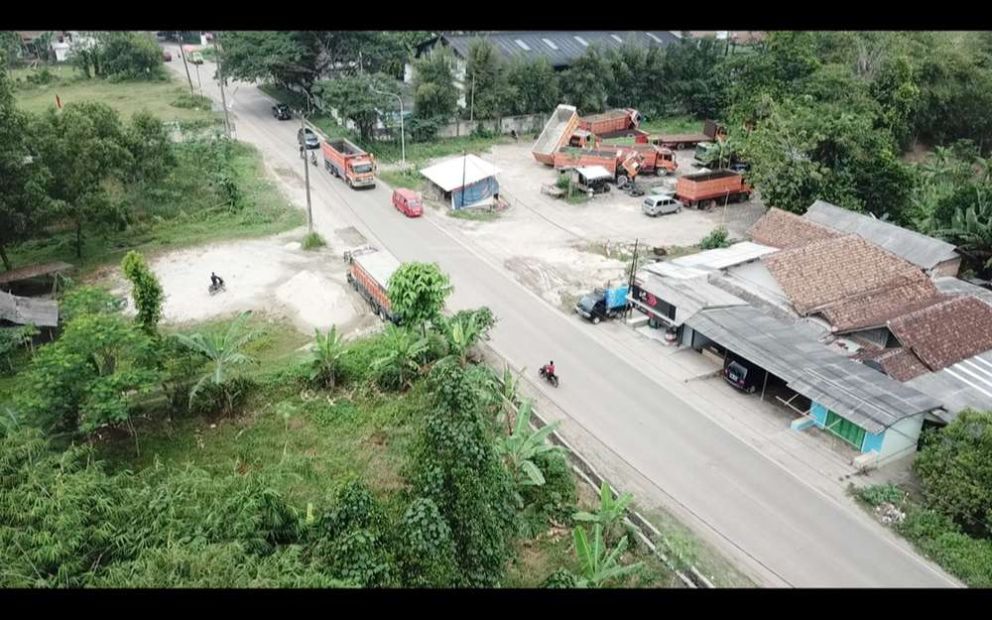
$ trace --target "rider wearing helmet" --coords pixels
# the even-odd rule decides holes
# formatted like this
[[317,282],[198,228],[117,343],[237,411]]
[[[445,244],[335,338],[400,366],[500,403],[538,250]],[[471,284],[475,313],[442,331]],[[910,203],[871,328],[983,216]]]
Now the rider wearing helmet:
[[222,278],[218,276],[212,271],[211,276],[211,282],[213,287],[223,286],[224,282]]
[[555,366],[553,361],[549,361],[549,362],[545,367],[546,374],[550,377],[556,376],[555,373]]

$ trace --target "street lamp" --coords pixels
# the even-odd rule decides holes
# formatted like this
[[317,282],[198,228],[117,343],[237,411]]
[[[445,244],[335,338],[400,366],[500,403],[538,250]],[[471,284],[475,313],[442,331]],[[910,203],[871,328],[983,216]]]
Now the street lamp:
[[395,96],[398,99],[400,112],[401,138],[401,155],[403,168],[405,168],[405,142],[404,119],[404,110],[401,96],[396,94],[379,91],[370,85],[370,89],[374,92],[383,95]]

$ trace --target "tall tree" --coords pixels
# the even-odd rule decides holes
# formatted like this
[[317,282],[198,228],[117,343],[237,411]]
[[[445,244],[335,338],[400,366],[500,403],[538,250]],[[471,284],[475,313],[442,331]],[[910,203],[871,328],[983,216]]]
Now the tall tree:
[[514,96],[510,102],[508,113],[515,114],[550,113],[558,103],[560,96],[560,89],[558,77],[549,61],[543,57],[531,62],[520,57],[516,57],[507,64],[507,80]]
[[413,81],[414,99],[414,116],[420,119],[436,119],[445,121],[451,118],[457,110],[458,92],[453,80],[455,60],[449,49],[442,48],[415,61]]
[[561,76],[560,82],[563,99],[568,103],[577,107],[580,114],[586,115],[601,112],[606,108],[608,101],[608,95],[613,82],[612,69],[609,62],[596,46],[592,45]]
[[157,326],[161,317],[164,294],[161,285],[141,254],[135,251],[131,251],[122,260],[121,267],[125,277],[132,283],[132,294],[137,312],[137,319],[142,328],[150,335],[155,335],[157,331]]
[[105,184],[110,181],[122,178],[133,165],[133,158],[127,147],[126,135],[117,113],[105,104],[94,102],[68,103],[60,113],[52,108],[35,123],[33,129],[33,140],[42,160],[52,174],[49,193],[74,224],[77,258],[82,256],[84,224],[99,222],[123,221],[123,208],[110,197]]
[[170,168],[177,163],[174,146],[167,130],[161,120],[146,111],[139,111],[133,115],[125,134],[127,148],[132,157],[133,165],[127,176],[129,180],[141,183],[153,183],[161,180],[167,176]]
[[361,139],[367,142],[372,140],[375,127],[380,118],[382,110],[395,109],[395,100],[387,95],[380,93],[397,93],[398,89],[396,82],[381,74],[364,74],[320,82],[315,89],[325,104],[337,110],[340,115],[357,125]]
[[9,244],[23,241],[33,235],[44,221],[51,205],[45,187],[51,177],[43,161],[31,157],[28,135],[28,118],[16,108],[9,77],[3,59],[4,53],[0,52],[0,130],[0,223],[0,259],[8,271],[12,266],[5,249]]
[[489,119],[498,118],[506,114],[512,94],[506,79],[505,66],[495,46],[486,39],[476,39],[470,45],[468,54],[464,84],[467,101],[472,116],[477,119]]

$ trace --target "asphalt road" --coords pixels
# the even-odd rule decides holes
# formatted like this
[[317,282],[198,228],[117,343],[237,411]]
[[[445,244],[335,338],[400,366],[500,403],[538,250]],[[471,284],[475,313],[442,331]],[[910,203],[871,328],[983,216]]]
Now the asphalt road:
[[[488,305],[500,319],[490,344],[515,365],[533,370],[553,358],[563,379],[558,390],[545,389],[546,395],[570,417],[699,518],[752,564],[750,574],[760,573],[764,585],[806,587],[947,587],[959,584],[856,513],[857,506],[842,504],[811,487],[680,399],[677,386],[666,386],[661,378],[648,375],[612,348],[607,336],[567,318],[512,279],[504,269],[432,222],[433,212],[413,221],[404,217],[391,207],[389,189],[381,183],[373,190],[352,191],[320,168],[310,167],[315,226],[329,236],[338,226],[353,224],[373,242],[384,245],[401,260],[437,261],[455,286],[450,305],[457,309]],[[270,113],[271,101],[253,85],[228,88],[228,101],[236,118],[237,138],[258,146],[272,169],[302,173],[296,139],[299,121],[276,121]],[[199,67],[206,94],[219,101],[219,92],[214,87],[212,62]],[[171,67],[186,79],[177,53]],[[294,201],[302,205],[302,195],[297,188]]]

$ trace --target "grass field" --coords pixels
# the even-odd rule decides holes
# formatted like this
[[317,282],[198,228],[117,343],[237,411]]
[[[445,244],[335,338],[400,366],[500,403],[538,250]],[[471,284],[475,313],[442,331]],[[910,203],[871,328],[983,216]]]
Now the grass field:
[[227,239],[267,236],[294,228],[304,223],[304,215],[290,204],[266,176],[260,154],[252,146],[237,143],[231,146],[229,168],[243,196],[243,206],[236,211],[223,204],[209,170],[204,169],[204,154],[185,145],[179,145],[179,163],[161,187],[131,192],[121,197],[128,206],[134,220],[126,230],[84,228],[84,246],[82,260],[75,256],[74,235],[69,231],[56,233],[9,248],[9,256],[16,266],[61,259],[77,266],[82,274],[105,263],[119,261],[128,250],[136,249],[146,254]]
[[173,104],[183,101],[183,95],[189,96],[189,91],[177,80],[113,82],[97,78],[84,79],[79,71],[68,65],[57,65],[46,68],[53,77],[52,81],[46,84],[33,84],[27,81],[28,75],[39,75],[43,69],[15,69],[10,72],[15,85],[15,97],[18,107],[28,112],[39,113],[56,105],[56,94],[64,104],[81,101],[100,101],[112,107],[126,118],[143,109],[147,110],[165,121],[206,121],[216,119],[210,109],[179,107]]

